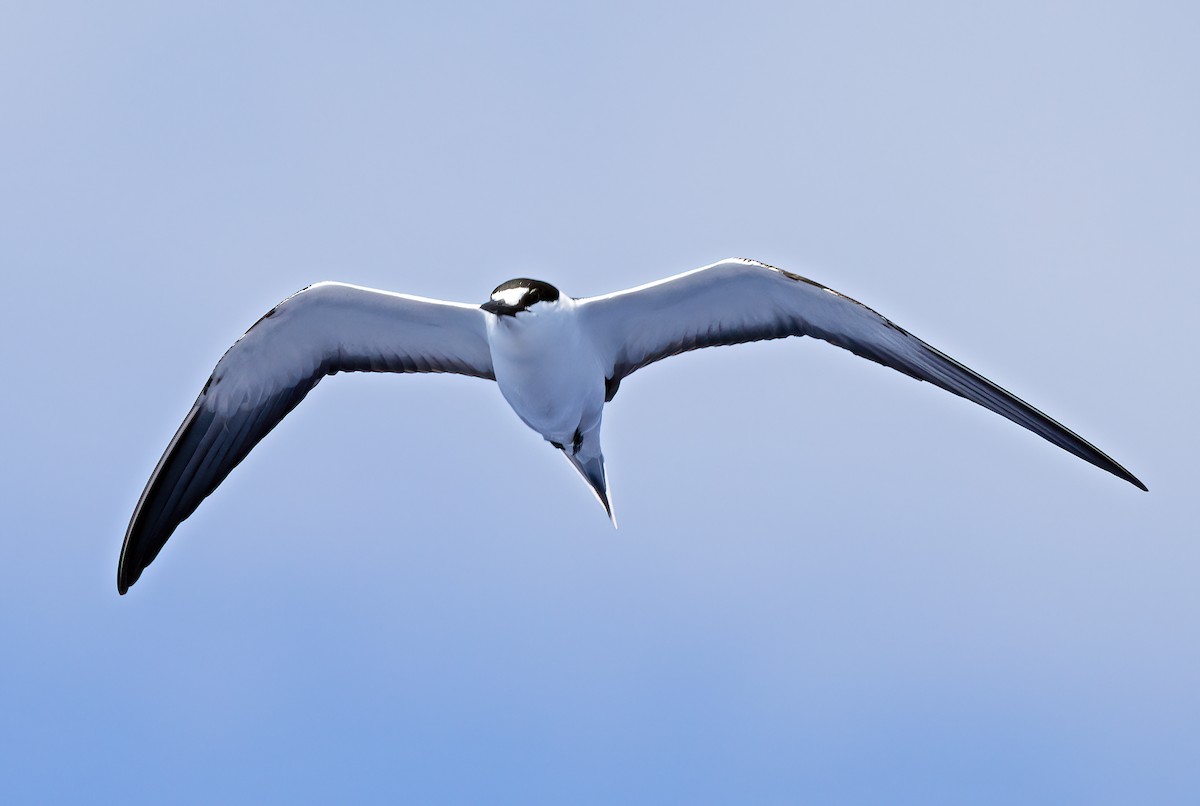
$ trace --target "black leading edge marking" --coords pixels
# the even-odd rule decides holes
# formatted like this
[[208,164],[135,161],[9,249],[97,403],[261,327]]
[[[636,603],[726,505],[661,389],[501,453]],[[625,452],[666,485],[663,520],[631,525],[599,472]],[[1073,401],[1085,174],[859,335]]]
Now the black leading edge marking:
[[615,396],[619,388],[621,381],[621,377],[615,373],[612,377],[605,377],[605,402],[611,402]]

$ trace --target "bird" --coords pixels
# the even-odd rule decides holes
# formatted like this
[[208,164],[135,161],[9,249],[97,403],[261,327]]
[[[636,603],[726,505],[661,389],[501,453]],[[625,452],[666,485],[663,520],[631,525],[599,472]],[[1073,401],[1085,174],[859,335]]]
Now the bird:
[[600,296],[573,299],[546,281],[518,277],[498,285],[483,304],[449,302],[336,282],[311,284],[269,310],[222,356],[153,471],[135,507],[124,538],[118,566],[118,590],[123,596],[160,552],[173,532],[249,453],[325,376],[344,372],[455,373],[494,381],[517,417],[567,458],[616,525],[600,438],[603,411],[629,374],[665,358],[701,348],[802,336],[819,339],[981,405],[1142,490],[1148,488],[1130,472],[1074,432],[861,303],[805,277],[754,260],[733,258],[637,287]]

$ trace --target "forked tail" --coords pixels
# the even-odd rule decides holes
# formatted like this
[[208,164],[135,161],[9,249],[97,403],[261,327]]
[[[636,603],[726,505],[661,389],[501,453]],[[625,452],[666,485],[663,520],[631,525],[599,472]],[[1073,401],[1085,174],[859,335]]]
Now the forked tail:
[[617,522],[609,499],[607,479],[603,456],[598,450],[594,454],[587,450],[586,444],[579,451],[572,453],[569,447],[561,449],[563,454],[588,485],[597,499],[602,504],[615,529]]

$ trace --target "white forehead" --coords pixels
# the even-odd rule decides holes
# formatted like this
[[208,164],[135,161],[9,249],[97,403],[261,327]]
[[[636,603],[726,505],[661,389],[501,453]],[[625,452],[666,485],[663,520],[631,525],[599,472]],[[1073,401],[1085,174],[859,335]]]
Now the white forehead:
[[515,306],[528,293],[529,289],[525,287],[512,287],[493,293],[492,298],[500,301],[506,305]]

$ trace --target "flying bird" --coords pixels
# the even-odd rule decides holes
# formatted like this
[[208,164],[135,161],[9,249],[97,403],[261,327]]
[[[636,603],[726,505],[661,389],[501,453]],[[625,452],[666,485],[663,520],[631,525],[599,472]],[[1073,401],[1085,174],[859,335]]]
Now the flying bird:
[[118,590],[123,595],[158,554],[174,531],[250,452],[325,376],[343,372],[450,372],[492,380],[519,418],[565,456],[613,519],[600,436],[603,410],[628,375],[656,361],[694,349],[795,336],[811,336],[959,395],[1007,418],[1090,463],[1146,491],[1137,478],[1083,438],[860,303],[804,277],[749,259],[732,259],[627,290],[596,297],[573,299],[546,282],[521,277],[499,285],[482,305],[447,302],[333,282],[312,284],[265,313],[222,357],[153,472],[135,508],[123,543],[118,570]]

